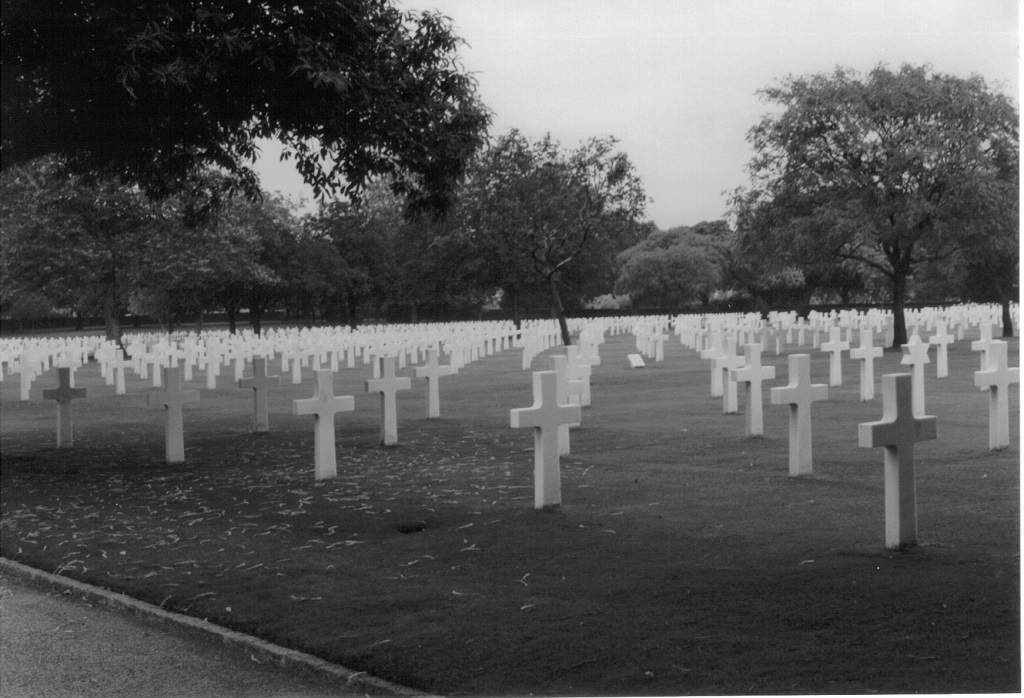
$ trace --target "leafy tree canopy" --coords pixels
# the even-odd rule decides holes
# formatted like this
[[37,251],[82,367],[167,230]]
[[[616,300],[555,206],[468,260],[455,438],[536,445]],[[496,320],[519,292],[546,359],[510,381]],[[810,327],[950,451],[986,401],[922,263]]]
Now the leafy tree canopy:
[[839,69],[830,75],[789,78],[763,92],[764,99],[782,106],[782,112],[767,116],[748,135],[757,154],[750,164],[751,187],[735,191],[732,203],[742,250],[755,258],[808,267],[824,263],[856,262],[875,270],[889,280],[895,320],[895,345],[906,343],[906,333],[902,309],[913,272],[923,264],[950,259],[959,249],[977,246],[979,240],[1007,210],[1007,202],[1018,196],[1019,116],[1008,97],[990,90],[980,76],[966,79],[935,73],[926,67],[905,66],[894,72],[880,65],[863,79],[851,70]]
[[640,235],[647,198],[641,181],[627,155],[616,149],[616,138],[591,138],[569,153],[548,135],[534,142],[515,130],[498,139],[476,161],[460,197],[459,216],[462,234],[467,243],[491,252],[501,287],[512,294],[531,275],[549,287],[553,308],[560,321],[564,343],[570,343],[558,282],[594,262],[595,256],[607,258],[610,266],[618,252],[635,243]]
[[2,94],[0,159],[3,169],[48,154],[61,154],[77,170],[138,183],[157,198],[190,186],[192,174],[207,165],[227,172],[231,186],[258,197],[258,181],[253,169],[257,138],[277,137],[313,192],[357,196],[367,181],[382,174],[392,175],[395,192],[407,198],[412,209],[444,210],[467,162],[485,139],[490,116],[475,96],[475,80],[462,69],[456,54],[460,41],[452,32],[449,20],[437,14],[401,12],[387,0],[310,0],[294,3],[206,0],[184,3],[155,0],[2,0]]

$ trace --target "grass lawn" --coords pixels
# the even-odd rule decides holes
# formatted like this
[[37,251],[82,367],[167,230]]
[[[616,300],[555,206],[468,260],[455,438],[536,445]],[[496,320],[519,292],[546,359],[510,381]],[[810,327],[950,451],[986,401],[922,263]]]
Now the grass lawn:
[[[814,475],[788,477],[788,407],[765,405],[765,438],[746,439],[743,415],[722,415],[722,399],[710,397],[710,365],[673,340],[663,362],[628,370],[633,336],[608,337],[592,379],[593,400],[562,464],[563,507],[554,511],[533,511],[531,429],[509,429],[509,409],[532,404],[530,374],[519,370],[519,350],[488,357],[441,381],[441,420],[426,420],[426,381],[399,395],[399,446],[380,448],[377,397],[361,393],[369,368],[341,369],[335,393],[356,395],[356,412],[337,416],[339,478],[313,482],[313,419],[291,416],[291,400],[312,395],[312,377],[272,390],[269,434],[250,434],[252,397],[222,378],[216,391],[206,391],[202,371],[189,387],[202,389],[201,403],[185,407],[186,464],[164,464],[162,411],[146,406],[148,383],[132,377],[125,397],[104,386],[95,363],[79,371],[77,385],[89,388],[89,399],[75,401],[75,448],[55,449],[55,403],[40,400],[40,391],[57,383],[52,371],[33,385],[31,402],[19,402],[16,376],[2,383],[2,555],[262,637],[415,688],[446,694],[656,695],[774,693],[1020,692],[1019,394],[1011,390],[1011,449],[988,451],[988,396],[972,385],[980,360],[967,339],[950,346],[950,378],[934,378],[934,362],[927,367],[927,412],[938,417],[938,439],[916,446],[920,546],[903,553],[884,550],[882,450],[857,447],[857,423],[881,419],[881,399],[860,403],[857,363],[844,360],[844,384],[814,406]],[[814,382],[828,383],[828,354],[789,345],[789,353],[811,353]],[[901,371],[898,353],[888,352],[876,365],[876,375]],[[767,351],[764,359],[786,383],[786,356]],[[549,369],[550,359],[540,356],[533,369]]]

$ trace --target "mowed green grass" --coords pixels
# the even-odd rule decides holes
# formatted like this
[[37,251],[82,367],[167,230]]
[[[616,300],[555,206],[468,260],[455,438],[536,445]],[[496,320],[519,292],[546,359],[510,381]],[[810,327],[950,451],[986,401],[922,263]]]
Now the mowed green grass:
[[[663,362],[630,371],[625,355],[636,351],[632,335],[609,336],[592,377],[593,400],[562,464],[563,507],[551,512],[533,511],[532,431],[509,429],[509,409],[532,404],[530,373],[521,371],[518,349],[488,357],[441,381],[442,420],[427,420],[425,380],[399,395],[399,446],[379,447],[379,398],[362,392],[368,366],[339,371],[335,393],[356,395],[356,411],[337,416],[338,479],[314,483],[312,418],[291,416],[291,401],[313,394],[310,370],[299,387],[286,383],[272,392],[269,435],[250,434],[252,396],[224,378],[209,392],[200,371],[191,387],[201,389],[201,403],[185,407],[186,464],[163,463],[163,411],[147,406],[148,383],[132,377],[127,396],[114,396],[93,364],[78,373],[89,399],[75,402],[75,448],[55,450],[54,403],[41,401],[39,391],[56,383],[53,372],[34,383],[31,402],[19,402],[16,375],[2,384],[2,555],[260,636],[415,688],[446,694],[652,695],[774,693],[1016,692],[1020,690],[1019,527],[1019,397],[1011,390],[1011,449],[988,450],[988,395],[972,385],[980,360],[967,339],[950,346],[950,378],[935,379],[933,363],[927,367],[926,412],[938,416],[938,439],[916,446],[920,547],[901,553],[884,550],[882,450],[857,447],[857,423],[881,419],[881,398],[860,402],[857,363],[844,360],[844,384],[814,406],[814,475],[788,477],[788,406],[765,404],[765,437],[745,439],[743,414],[723,415],[721,398],[711,398],[709,364],[673,339]],[[777,366],[777,386],[787,382],[786,353],[810,353],[814,382],[828,383],[828,355],[806,347],[787,346],[782,356],[766,351],[765,364]],[[889,351],[876,366],[876,375],[906,371]],[[548,369],[551,360],[542,354],[532,368]]]

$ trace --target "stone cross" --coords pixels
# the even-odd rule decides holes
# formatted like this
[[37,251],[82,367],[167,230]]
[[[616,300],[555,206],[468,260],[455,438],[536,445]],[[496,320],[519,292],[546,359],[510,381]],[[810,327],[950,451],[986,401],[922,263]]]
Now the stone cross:
[[948,346],[954,339],[953,335],[948,333],[945,319],[940,319],[936,321],[936,327],[935,332],[929,340],[929,344],[937,346],[937,363],[936,376],[940,378],[948,377]]
[[860,346],[850,351],[850,357],[861,362],[860,375],[860,401],[869,401],[873,399],[875,394],[874,365],[874,359],[882,357],[884,351],[882,347],[874,347],[873,342],[873,330],[869,327],[861,327],[860,332]]
[[[579,398],[583,395],[584,385],[583,380],[574,380],[570,378],[568,366],[569,358],[566,356],[556,355],[551,357],[554,371],[557,376],[557,398],[560,405],[580,404]],[[558,451],[560,455],[568,455],[570,451],[570,427],[578,427],[579,423],[560,425],[558,429]]]
[[744,348],[745,361],[742,368],[733,369],[731,373],[731,380],[735,383],[743,383],[745,387],[746,422],[745,427],[747,437],[762,435],[764,431],[763,422],[763,400],[762,381],[767,380],[774,380],[776,373],[775,366],[763,366],[761,360],[762,348],[760,344],[746,344]]
[[411,379],[407,377],[396,377],[396,356],[387,356],[379,359],[380,377],[366,381],[365,388],[367,393],[376,392],[381,393],[381,443],[386,446],[398,444],[397,419],[397,403],[396,396],[398,391],[411,389]]
[[711,397],[723,397],[722,373],[714,364],[714,359],[720,356],[724,353],[723,346],[723,336],[721,332],[714,332],[709,335],[710,344],[708,348],[701,351],[699,355],[701,359],[712,360],[711,381]]
[[511,409],[510,422],[512,428],[534,428],[534,447],[535,509],[561,505],[560,470],[560,458],[558,450],[558,430],[560,426],[581,422],[581,406],[559,404],[558,397],[557,374],[552,371],[541,371],[533,373],[533,388],[534,404],[529,408]]
[[167,409],[165,436],[165,444],[166,462],[171,463],[177,463],[184,462],[183,416],[183,404],[199,402],[199,390],[182,390],[182,376],[180,367],[162,368],[164,391],[152,391],[149,395],[149,406],[161,406]]
[[333,374],[328,368],[315,371],[315,384],[314,395],[310,398],[293,401],[293,415],[313,415],[315,423],[314,448],[315,480],[331,479],[337,477],[337,465],[335,445],[335,424],[334,415],[339,412],[354,411],[354,396],[334,396],[333,391]]
[[774,387],[770,389],[771,404],[790,404],[789,433],[789,476],[811,475],[812,471],[812,448],[811,403],[828,399],[828,386],[824,384],[811,384],[810,373],[810,354],[793,354],[788,357],[789,383],[786,387]]
[[202,365],[205,369],[206,375],[206,385],[208,390],[214,390],[216,387],[216,380],[220,373],[220,355],[209,351],[202,360]]
[[438,351],[435,347],[428,350],[426,365],[414,368],[416,378],[426,378],[428,383],[428,396],[427,419],[440,418],[439,395],[439,381],[440,377],[454,374],[454,369],[449,365],[444,367],[438,363]]
[[930,344],[922,342],[919,336],[913,335],[909,339],[907,344],[901,345],[903,356],[901,360],[901,365],[908,365],[912,367],[913,388],[913,407],[915,416],[921,416],[925,415],[924,365],[930,362],[928,355]]
[[114,356],[105,362],[108,370],[108,376],[115,387],[115,395],[126,395],[125,374],[126,369],[135,365],[133,361],[124,358],[124,353],[122,349],[118,348]]
[[842,386],[842,352],[850,349],[850,343],[841,340],[841,327],[834,326],[829,329],[829,341],[821,344],[819,349],[830,354],[830,373],[829,386]]
[[891,550],[915,546],[917,542],[917,512],[913,449],[916,442],[936,438],[936,416],[915,416],[912,406],[912,377],[908,374],[887,374],[882,377],[883,417],[881,421],[859,424],[859,446],[867,448],[884,447],[885,523],[885,546]]
[[592,373],[591,365],[581,360],[579,354],[579,346],[565,346],[567,361],[567,376],[570,381],[579,381],[582,385],[582,391],[577,395],[571,392],[569,401],[588,408],[591,404],[590,378]]
[[742,367],[744,363],[744,358],[735,353],[736,346],[735,339],[730,337],[726,342],[722,353],[713,359],[713,370],[719,371],[722,388],[723,408],[723,414],[738,414],[737,383],[731,376],[731,372]]
[[20,396],[21,401],[29,401],[31,398],[31,385],[39,373],[38,364],[35,356],[31,356],[26,352],[23,353],[19,360]]
[[139,361],[148,366],[152,364],[153,375],[152,378],[152,387],[155,388],[163,387],[164,383],[162,382],[163,374],[162,368],[169,367],[170,361],[170,356],[158,352],[158,350],[151,353],[147,353],[140,356]]
[[280,385],[280,376],[267,376],[267,361],[265,357],[253,357],[253,376],[249,378],[244,378],[237,381],[240,389],[252,388],[254,397],[253,433],[269,432],[268,387]]
[[56,427],[58,448],[71,447],[73,443],[71,400],[86,397],[86,388],[71,388],[71,373],[70,368],[58,368],[58,388],[43,389],[42,394],[43,399],[52,399],[57,401],[57,414]]
[[975,372],[975,385],[989,391],[989,450],[1000,450],[1010,445],[1009,430],[1009,386],[1020,382],[1019,368],[1008,368],[1008,344],[1002,340],[992,340],[989,349],[989,365],[987,369]]
[[971,343],[971,350],[981,352],[981,362],[980,371],[989,368],[989,350],[992,340],[992,324],[987,320],[980,323],[979,330],[980,335],[979,339]]

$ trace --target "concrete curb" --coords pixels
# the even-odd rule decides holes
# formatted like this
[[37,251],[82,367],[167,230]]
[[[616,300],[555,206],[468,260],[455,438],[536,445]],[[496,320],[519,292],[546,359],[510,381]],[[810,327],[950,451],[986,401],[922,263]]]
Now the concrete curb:
[[302,652],[286,648],[192,617],[168,611],[158,607],[112,591],[46,572],[0,557],[0,571],[35,585],[59,588],[118,610],[132,613],[159,622],[168,623],[244,651],[262,660],[272,661],[281,666],[317,674],[328,679],[344,682],[346,689],[384,696],[416,696],[422,698],[439,698],[413,689],[380,679],[363,672],[357,672]]

